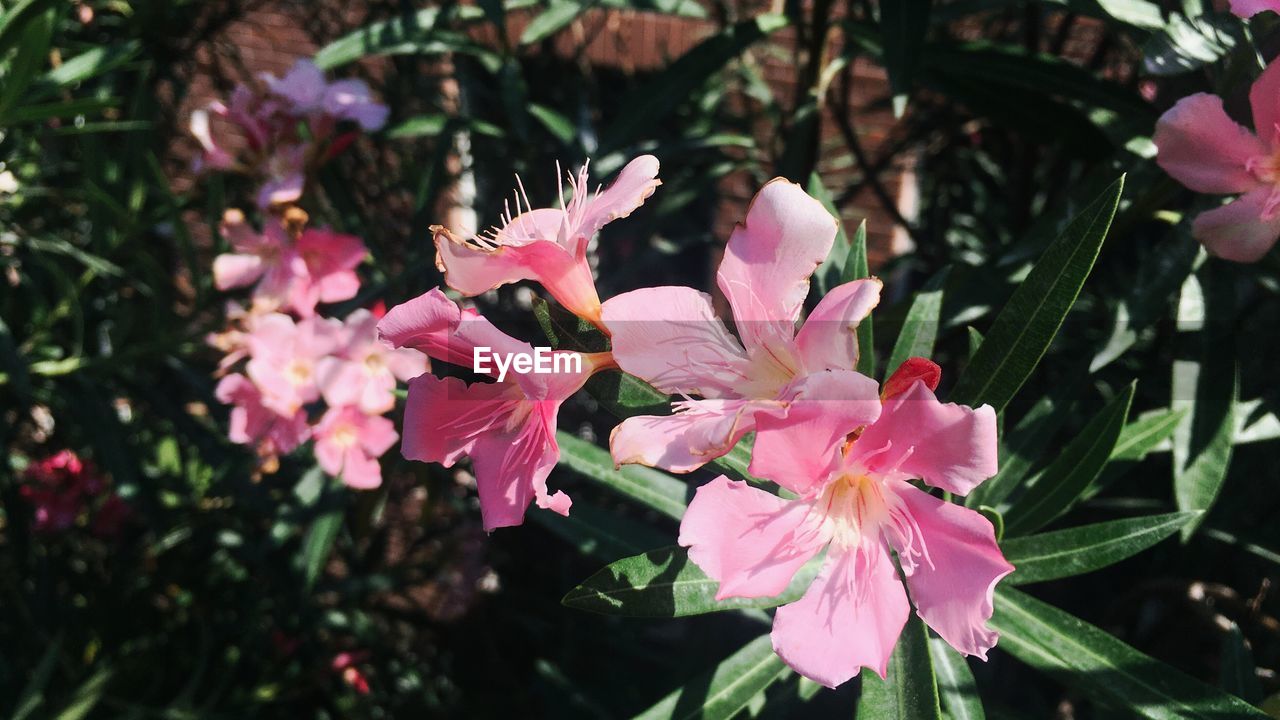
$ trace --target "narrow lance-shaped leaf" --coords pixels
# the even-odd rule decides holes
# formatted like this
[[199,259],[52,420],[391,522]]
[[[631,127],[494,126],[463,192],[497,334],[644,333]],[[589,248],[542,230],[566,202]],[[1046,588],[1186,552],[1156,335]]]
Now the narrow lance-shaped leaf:
[[[1174,407],[1190,408],[1188,416],[1176,429],[1173,438],[1174,491],[1178,507],[1184,510],[1208,510],[1214,503],[1226,479],[1233,451],[1236,403],[1239,393],[1239,372],[1232,327],[1234,312],[1234,273],[1221,261],[1210,259],[1184,285],[1178,313],[1180,323],[1201,321],[1194,360],[1174,360],[1172,393]],[[1198,524],[1193,522],[1184,527],[1182,534],[1184,541],[1193,534]]]
[[1064,449],[1006,514],[1006,532],[1012,535],[1024,534],[1038,529],[1064,513],[1072,506],[1105,466],[1124,426],[1136,386],[1132,384],[1107,404]]
[[1028,584],[1078,575],[1105,567],[1135,555],[1177,532],[1185,524],[1200,514],[1193,512],[1179,512],[1099,523],[1006,540],[1000,545],[1005,557],[1017,570],[1003,582],[1012,585]]
[[880,24],[883,47],[883,56],[893,97],[894,116],[900,117],[904,112],[915,72],[920,60],[920,54],[929,25],[930,0],[895,0],[880,3]]
[[915,296],[909,309],[886,365],[885,374],[893,373],[903,362],[912,357],[930,358],[933,354],[939,327],[943,297],[943,289],[948,273],[946,268],[932,278]]
[[575,547],[579,553],[606,560],[637,553],[666,541],[668,534],[645,523],[580,502],[575,502],[569,516],[563,516],[554,512],[531,509],[528,517]]
[[692,679],[685,685],[673,691],[653,706],[636,716],[634,720],[726,720],[735,716],[763,691],[790,671],[773,650],[770,636],[765,634],[752,641],[705,673]]
[[[843,272],[843,282],[850,282],[854,280],[870,277],[867,254],[867,246],[866,223],[864,219],[854,233],[849,257]],[[873,338],[873,322],[870,314],[859,323],[857,330],[857,336],[859,353],[856,370],[867,377],[875,377],[876,363]]]
[[560,465],[588,477],[669,517],[678,520],[683,516],[691,486],[661,471],[638,465],[628,465],[615,469],[613,461],[608,451],[563,431],[557,431],[557,440],[561,452]]
[[798,600],[817,574],[820,561],[816,559],[803,566],[783,593],[773,598],[731,598],[719,601],[715,599],[718,583],[704,574],[688,557],[685,548],[672,546],[658,549],[616,561],[597,572],[567,593],[561,602],[566,606],[603,614],[636,617],[677,617],[748,608],[770,608]]
[[1076,299],[1095,262],[1119,202],[1124,185],[1122,176],[1102,195],[1076,216],[1065,230],[1044,252],[995,320],[984,341],[950,394],[951,401],[973,406],[988,403],[999,412],[1024,383],[1045,353]]
[[940,700],[929,648],[928,632],[922,619],[912,612],[890,657],[887,676],[883,679],[864,668],[862,678],[862,690],[857,709],[856,720],[941,720]]
[[998,647],[1027,664],[1111,706],[1128,710],[1137,716],[1154,720],[1186,720],[1190,718],[1246,720],[1252,718],[1263,720],[1269,716],[1244,701],[1226,694],[1142,653],[1102,630],[1013,588],[999,587],[996,592],[995,612],[989,624],[1001,635]]
[[1253,704],[1261,703],[1264,693],[1259,681],[1253,656],[1245,638],[1238,625],[1232,623],[1228,632],[1223,635],[1220,666],[1220,684],[1227,692]]
[[950,720],[985,720],[985,713],[977,687],[966,659],[940,638],[933,637],[928,640],[942,705]]
[[1089,486],[1081,496],[1082,501],[1092,498],[1130,470],[1171,436],[1186,414],[1185,409],[1156,411],[1145,414],[1124,427],[1104,471]]
[[842,282],[842,275],[850,253],[851,247],[839,212],[830,193],[825,186],[817,172],[812,172],[807,184],[806,192],[819,201],[828,212],[837,219],[837,231],[831,250],[826,258],[813,273],[813,284],[819,296],[824,295]]
[[547,8],[533,18],[525,28],[518,42],[522,45],[527,45],[539,42],[549,37],[567,26],[587,9],[588,5],[570,0],[557,0],[549,4]]

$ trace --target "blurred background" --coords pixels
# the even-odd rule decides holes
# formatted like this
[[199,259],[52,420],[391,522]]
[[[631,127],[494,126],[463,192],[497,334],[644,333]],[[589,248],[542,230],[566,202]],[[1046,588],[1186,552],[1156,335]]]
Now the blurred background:
[[[0,687],[0,716],[18,718],[633,717],[768,629],[763,612],[649,622],[599,617],[560,606],[562,595],[608,561],[675,542],[676,524],[559,468],[550,482],[575,497],[571,518],[532,510],[524,527],[484,534],[469,473],[383,457],[383,488],[351,492],[314,469],[308,452],[284,458],[275,473],[259,472],[252,452],[227,440],[227,409],[212,397],[219,354],[204,339],[228,322],[209,267],[225,245],[216,228],[225,208],[253,209],[250,179],[192,169],[200,149],[188,130],[191,113],[265,72],[280,76],[308,57],[333,76],[363,78],[390,109],[390,120],[322,168],[304,203],[313,220],[361,237],[371,250],[360,295],[326,313],[400,302],[441,284],[428,226],[438,222],[463,233],[494,224],[519,175],[535,207],[556,199],[558,172],[590,160],[593,181],[603,181],[638,153],[659,157],[663,186],[631,219],[611,225],[592,246],[601,297],[660,283],[710,288],[722,246],[756,188],[781,175],[827,195],[850,233],[865,221],[870,266],[888,285],[876,317],[877,355],[886,358],[912,292],[945,288],[937,354],[946,387],[968,355],[972,329],[983,330],[1053,235],[1121,173],[1128,173],[1126,199],[1083,296],[1043,364],[1006,416],[1036,447],[1033,475],[1114,395],[1138,379],[1134,413],[1176,405],[1168,368],[1192,354],[1177,318],[1181,291],[1198,253],[1180,213],[1199,202],[1155,167],[1150,137],[1157,115],[1188,92],[1221,87],[1236,112],[1259,61],[1240,24],[1209,3],[1100,0],[900,0],[928,15],[911,62],[886,73],[886,8],[870,0],[747,2],[712,0],[479,0],[470,4],[348,0],[0,1]],[[1036,587],[1033,592],[1190,674],[1259,700],[1280,690],[1280,612],[1272,585],[1280,563],[1280,472],[1266,452],[1280,432],[1277,388],[1280,264],[1276,253],[1234,273],[1237,307],[1221,342],[1246,339],[1229,488],[1191,542],[1170,541],[1102,572]],[[996,652],[972,668],[993,718],[1123,718]],[[1112,467],[1100,490],[1072,516],[1077,523],[1172,508],[1168,444]],[[32,466],[66,448],[80,456],[92,478],[57,528],[33,515]],[[815,694],[792,674],[745,712],[759,717],[849,717],[858,683]],[[511,286],[477,300],[502,329],[539,344],[533,287]],[[600,445],[616,421],[585,395],[562,410],[560,427]],[[1053,399],[1050,421],[1016,424],[1043,396]]]

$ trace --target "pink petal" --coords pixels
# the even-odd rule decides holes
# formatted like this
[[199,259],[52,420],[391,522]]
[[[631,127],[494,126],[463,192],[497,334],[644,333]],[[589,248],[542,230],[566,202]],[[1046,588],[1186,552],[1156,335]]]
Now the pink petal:
[[[1280,64],[1273,60],[1252,84],[1249,96],[1256,135],[1261,139],[1264,146],[1275,147],[1280,139]],[[1276,9],[1276,2],[1263,2],[1264,9]]]
[[326,403],[333,407],[357,404],[365,382],[365,373],[361,364],[332,356],[328,356],[319,360],[316,365],[316,378],[319,389]]
[[717,276],[718,286],[731,304],[739,333],[749,349],[785,329],[789,338],[790,327],[798,318],[802,304],[808,293],[810,276],[830,252],[837,229],[836,221],[817,200],[807,195],[799,185],[778,178],[765,185],[752,200],[744,223],[735,228],[729,240]]
[[917,381],[909,390],[885,401],[880,419],[865,429],[854,445],[851,455],[865,464],[869,470],[890,473],[897,471],[959,495],[964,495],[997,472],[997,432],[995,411],[988,405],[975,409],[952,403],[941,403],[923,381]]
[[682,519],[678,543],[689,548],[689,557],[703,572],[719,583],[717,600],[733,597],[773,597],[784,591],[797,571],[821,550],[829,540],[820,523],[808,521],[813,517],[807,503],[786,500],[740,481],[732,481],[722,475],[699,488]]
[[367,84],[360,80],[349,79],[336,81],[328,86],[322,101],[324,111],[335,117],[356,122],[367,132],[375,131],[385,124],[389,111],[387,107],[374,101]]
[[810,372],[828,369],[855,369],[859,352],[856,332],[857,326],[879,302],[882,283],[878,279],[870,278],[855,281],[836,287],[826,294],[807,318],[794,339],[802,361]]
[[[586,240],[605,225],[614,220],[626,217],[641,205],[662,183],[656,179],[659,169],[659,161],[653,155],[645,155],[634,158],[626,165],[609,188],[586,202],[580,224],[580,235]],[[589,189],[584,187],[578,191],[586,193]]]
[[355,489],[375,489],[381,486],[382,481],[380,464],[376,458],[370,457],[361,452],[359,448],[353,446],[346,449],[344,457],[342,471],[340,477],[344,484]]
[[1219,97],[1202,92],[1181,99],[1158,120],[1153,140],[1158,149],[1157,162],[1169,175],[1190,189],[1205,193],[1234,193],[1246,191],[1259,185],[1259,181],[1248,169],[1249,160],[1267,153],[1264,144],[1250,132],[1227,116]]
[[751,474],[771,480],[788,489],[802,495],[825,482],[839,460],[839,450],[846,437],[855,430],[876,421],[882,411],[878,383],[852,370],[830,370],[806,376],[791,385],[784,396],[787,406],[782,413],[757,412],[756,417],[756,436],[750,468]]
[[[509,283],[525,280],[537,281],[564,307],[579,316],[594,321],[599,319],[600,303],[591,271],[584,255],[572,253],[551,239],[532,240],[520,245],[501,245],[493,250],[481,250],[452,241],[446,233],[441,232],[436,235],[437,265],[445,274],[446,284],[466,296],[475,296]],[[519,217],[499,237],[516,231],[524,216],[553,211],[536,210]]]
[[270,75],[263,75],[262,78],[272,92],[290,101],[295,112],[305,113],[318,109],[324,94],[326,83],[323,72],[311,60],[299,59],[282,80]]
[[652,287],[625,293],[610,299],[603,306],[602,319],[612,338],[612,355],[624,371],[641,378],[668,394],[677,393],[716,398],[735,396],[748,360],[742,348],[715,315],[710,295],[685,287]]
[[1270,188],[1261,188],[1248,193],[1221,207],[1201,213],[1193,220],[1192,235],[1214,256],[1237,262],[1254,262],[1262,258],[1275,244],[1280,234],[1280,213],[1271,212],[1271,217],[1266,217],[1269,205],[1273,204],[1274,190]]
[[478,440],[489,435],[497,435],[520,396],[517,388],[507,383],[476,383],[469,385],[455,377],[440,378],[424,375],[410,381],[406,400],[403,427],[402,454],[406,459],[440,463],[447,467],[452,466],[461,456],[471,454]]
[[257,255],[235,254],[222,254],[215,257],[213,265],[214,282],[217,289],[224,291],[253,284],[262,276],[265,270],[262,257]]
[[536,498],[539,506],[567,515],[571,502],[566,494],[559,492],[549,497],[546,491],[546,479],[560,456],[554,435],[555,427],[545,425],[546,417],[535,411],[530,414],[524,424],[513,431],[489,432],[477,438],[471,458],[481,505],[482,522],[486,531],[522,524],[527,506]]
[[[475,347],[489,347],[495,354],[532,353],[532,347],[501,332],[486,319],[472,310],[462,310],[437,287],[422,295],[392,308],[378,324],[379,336],[397,347],[411,347],[431,357],[467,368],[474,368]],[[496,377],[496,369],[491,372]]]
[[1265,11],[1280,12],[1280,0],[1230,0],[1230,9],[1233,14],[1243,18],[1249,18],[1261,12]]
[[875,544],[855,550],[831,549],[821,571],[800,601],[779,608],[776,614],[772,634],[774,650],[798,673],[832,689],[857,675],[862,667],[870,667],[883,677],[887,674],[888,660],[909,614],[909,603],[892,561],[882,545]]
[[266,209],[276,205],[291,203],[300,198],[305,186],[305,175],[301,172],[290,172],[267,180],[259,189],[256,199],[258,207]]
[[366,415],[358,428],[358,435],[359,443],[368,456],[375,458],[382,456],[393,446],[399,438],[394,422],[385,417],[373,415]]
[[[899,483],[897,494],[904,504],[906,512],[917,527],[924,555],[920,562],[903,564],[912,598],[922,619],[957,651],[986,659],[986,651],[995,646],[998,636],[986,626],[992,614],[994,589],[999,580],[1015,570],[1004,558],[996,542],[992,524],[978,512],[936,498],[906,483]],[[899,541],[894,543],[904,559],[911,549]]]
[[618,465],[636,463],[680,473],[689,472],[726,453],[748,432],[755,428],[751,403],[739,400],[697,400],[679,404],[674,415],[666,416],[639,416],[626,419],[611,432],[610,448],[613,459]]

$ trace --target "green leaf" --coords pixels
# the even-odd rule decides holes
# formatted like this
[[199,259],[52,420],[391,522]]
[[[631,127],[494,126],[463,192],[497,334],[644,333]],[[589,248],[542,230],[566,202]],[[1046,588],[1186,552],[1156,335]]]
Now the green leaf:
[[14,710],[10,720],[29,720],[44,703],[44,696],[62,648],[64,630],[59,630],[57,634],[48,644],[38,664],[34,667],[24,688],[14,705]]
[[826,258],[815,271],[813,277],[813,284],[819,296],[823,296],[832,289],[843,282],[842,277],[852,248],[850,244],[839,212],[830,193],[825,186],[817,172],[812,172],[807,183],[806,192],[820,202],[823,206],[837,221],[837,232],[831,250]]
[[1264,693],[1258,678],[1256,666],[1248,644],[1238,625],[1232,622],[1229,631],[1223,635],[1221,651],[1220,670],[1220,685],[1228,692],[1254,705],[1261,703]]
[[689,485],[661,471],[638,465],[626,465],[616,469],[608,451],[564,431],[557,431],[557,440],[561,450],[560,465],[588,477],[669,517],[678,520],[682,517],[687,505],[687,499],[692,489]]
[[0,15],[0,56],[4,55],[15,43],[25,39],[24,33],[28,24],[46,10],[60,4],[55,0],[19,0]]
[[765,634],[752,641],[710,670],[692,679],[685,685],[673,691],[650,708],[635,716],[635,720],[725,720],[734,717],[758,695],[790,671],[774,652],[770,636]]
[[81,685],[76,690],[64,708],[55,716],[55,720],[82,720],[91,712],[101,699],[113,674],[112,669],[104,667],[100,669]]
[[770,608],[798,600],[818,573],[820,559],[811,560],[795,576],[785,592],[773,598],[732,598],[720,601],[715,600],[718,583],[704,574],[688,557],[685,549],[670,545],[616,561],[597,572],[567,593],[562,601],[565,606],[607,615],[670,618],[749,608]]
[[949,270],[945,269],[936,275],[918,292],[913,300],[893,348],[886,366],[886,374],[895,371],[903,362],[912,357],[932,358],[939,327],[943,296],[943,290]]
[[883,46],[883,58],[893,96],[893,108],[896,117],[902,117],[915,73],[920,61],[920,54],[929,26],[930,0],[896,0],[880,3],[880,27]]
[[943,708],[950,720],[985,720],[985,713],[979,693],[967,660],[941,638],[933,637],[928,642]]
[[92,48],[69,59],[40,78],[40,84],[59,88],[70,86],[105,73],[131,60],[138,52],[141,46],[137,40],[131,40]]
[[1171,436],[1188,411],[1184,408],[1161,410],[1144,414],[1134,421],[1126,425],[1121,433],[1111,457],[1113,461],[1134,461],[1141,460]]
[[[1188,415],[1178,426],[1173,435],[1174,494],[1179,510],[1206,510],[1212,507],[1226,480],[1233,452],[1235,409],[1240,387],[1239,367],[1235,354],[1234,317],[1235,272],[1224,261],[1210,259],[1186,281],[1179,303],[1178,318],[1203,318],[1203,326],[1197,336],[1196,359],[1174,361],[1172,386],[1173,406],[1190,409]],[[1184,526],[1182,533],[1184,541],[1193,535],[1199,521]]]
[[570,24],[575,19],[587,9],[587,5],[569,0],[557,0],[550,3],[546,9],[531,20],[522,33],[519,41],[519,45],[531,45],[549,37]]
[[545,127],[557,140],[566,145],[572,145],[577,135],[576,129],[571,121],[563,115],[545,106],[534,103],[530,103],[527,109],[529,114]]
[[1062,451],[1005,515],[1007,532],[1012,535],[1024,534],[1038,529],[1066,512],[1100,473],[1109,459],[1125,423],[1135,390],[1135,382],[1108,403]]
[[856,720],[942,720],[939,693],[931,660],[927,629],[919,616],[911,613],[890,657],[886,678],[882,679],[871,672],[863,672],[862,691],[858,704]]
[[766,13],[731,26],[701,42],[647,82],[629,93],[619,101],[618,107],[627,108],[627,112],[603,133],[600,142],[600,156],[622,149],[661,126],[661,121],[726,64],[753,44],[788,24],[785,15]]
[[1245,702],[1230,696],[1140,652],[1102,630],[1012,588],[1001,587],[996,590],[995,612],[989,624],[1001,635],[998,647],[1027,664],[1109,705],[1128,710],[1137,716],[1154,720],[1187,720],[1191,718],[1246,720],[1250,718],[1265,720],[1268,716]]
[[344,519],[343,511],[339,508],[325,513],[316,518],[309,527],[302,546],[302,555],[304,590],[309,593],[315,586],[330,556]]
[[[52,9],[35,17],[26,23],[16,55],[9,61],[4,77],[4,83],[0,88],[0,119],[6,118],[24,93],[39,70],[46,66],[58,12]],[[4,28],[0,27],[0,36]]]
[[1142,47],[1143,67],[1147,74],[1158,76],[1169,76],[1192,72],[1223,59],[1243,40],[1239,35],[1239,21],[1230,15],[1189,17],[1174,12],[1167,24],[1151,36]]
[[1093,524],[1006,540],[1001,547],[1006,558],[1017,570],[1004,581],[1011,585],[1020,585],[1074,576],[1103,568],[1130,557],[1154,545],[1173,534],[1200,514],[1195,512],[1176,512]]
[[[866,220],[862,220],[854,234],[849,257],[844,268],[843,281],[847,283],[859,279],[870,277],[867,254]],[[857,337],[859,353],[856,370],[867,377],[875,377],[876,367],[872,317],[869,315],[857,325]]]
[[1111,188],[1075,217],[1063,233],[1048,247],[995,320],[984,341],[950,394],[951,401],[972,406],[988,403],[999,412],[1018,391],[1044,355],[1079,293],[1094,264],[1115,212],[1123,187],[1122,176]]
[[451,52],[466,53],[479,61],[491,72],[496,72],[501,65],[501,57],[487,48],[481,46],[469,37],[449,27],[453,20],[463,24],[483,19],[484,11],[475,5],[449,5],[420,10],[410,15],[373,23],[349,33],[320,49],[312,60],[323,70],[329,70],[372,55],[411,54],[437,54]]

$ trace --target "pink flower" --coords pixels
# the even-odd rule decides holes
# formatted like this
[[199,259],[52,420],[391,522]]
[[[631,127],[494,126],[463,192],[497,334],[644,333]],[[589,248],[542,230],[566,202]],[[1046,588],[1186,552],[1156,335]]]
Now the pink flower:
[[[579,389],[594,371],[613,366],[608,355],[555,352],[555,356],[580,356],[582,367],[548,374],[510,371],[502,381],[468,384],[455,377],[440,378],[426,373],[410,382],[403,426],[402,452],[405,458],[451,466],[461,457],[470,456],[478,488],[485,530],[521,524],[528,505],[535,500],[538,506],[567,516],[572,500],[563,492],[548,494],[545,481],[560,456],[555,436],[558,409],[563,401]],[[413,347],[434,359],[473,369],[474,348],[487,346],[496,357],[532,353],[534,348],[503,333],[472,309],[461,309],[436,288],[416,298],[392,308],[378,325],[380,335],[397,347]],[[497,370],[490,364],[488,373],[497,379]]]
[[320,397],[317,375],[319,361],[337,350],[341,338],[342,324],[337,320],[314,317],[296,322],[288,316],[276,313],[264,316],[256,322],[248,340],[251,357],[246,367],[248,376],[260,391],[262,404],[280,415],[291,417],[306,404],[317,401]]
[[432,226],[437,250],[437,265],[449,286],[467,296],[475,296],[509,283],[525,280],[538,281],[562,306],[600,326],[600,303],[586,256],[587,245],[594,234],[612,220],[627,216],[645,201],[661,183],[656,178],[660,166],[656,158],[646,155],[631,160],[608,190],[592,193],[588,185],[587,166],[583,165],[576,178],[569,176],[572,198],[566,203],[561,190],[560,207],[533,209],[522,188],[516,194],[516,215],[512,217],[510,209],[504,214],[502,227],[493,229],[489,234],[462,242],[442,226]]
[[730,302],[740,343],[715,315],[710,295],[685,287],[653,287],[622,294],[603,303],[603,320],[612,337],[613,356],[622,369],[647,381],[664,392],[684,395],[672,415],[631,417],[614,429],[610,444],[615,463],[638,463],[686,473],[729,451],[748,431],[757,431],[751,471],[762,475],[802,444],[791,435],[820,439],[833,449],[847,428],[873,422],[881,411],[876,382],[853,371],[858,357],[856,326],[878,302],[881,282],[872,278],[838,286],[823,298],[797,333],[795,327],[808,292],[810,275],[829,253],[836,233],[836,219],[797,185],[780,179],[768,183],[754,198],[745,221],[732,232],[717,277],[719,287]]
[[378,415],[391,410],[395,404],[394,390],[398,380],[407,381],[428,371],[428,360],[420,353],[407,349],[393,349],[380,340],[377,333],[379,317],[368,310],[358,309],[346,318],[342,346],[337,355],[323,358],[317,364],[318,383],[325,401],[331,406],[356,405],[365,414]]
[[[821,457],[804,454],[820,444],[811,444],[790,454],[808,461],[796,465],[778,464],[768,477],[799,496],[791,501],[722,476],[699,488],[681,523],[679,543],[689,548],[689,558],[719,584],[718,597],[771,597],[780,594],[803,565],[826,549],[820,572],[801,599],[777,610],[772,633],[774,650],[797,672],[831,688],[841,684],[868,666],[884,677],[890,655],[911,608],[890,552],[895,551],[918,615],[957,651],[984,658],[998,637],[989,627],[995,584],[1014,569],[1001,555],[991,524],[979,513],[937,498],[911,484],[914,478],[962,495],[996,472],[997,442],[995,412],[988,406],[976,409],[938,402],[927,380],[919,378],[899,394],[886,397],[879,419],[852,433],[844,447]],[[886,387],[903,385],[890,379]],[[843,421],[833,413],[831,423]]]
[[1280,0],[1230,0],[1230,9],[1233,14],[1243,18],[1249,18],[1261,12],[1267,11],[1280,12]]
[[253,297],[256,311],[292,310],[304,317],[313,316],[317,304],[337,302],[352,298],[358,291],[360,282],[355,270],[367,255],[367,248],[358,237],[316,228],[302,229],[295,241],[279,222],[268,223],[262,234],[257,233],[238,210],[227,210],[220,229],[234,251],[218,255],[214,261],[214,276],[216,288],[225,290],[254,285]]
[[380,486],[382,479],[378,459],[391,448],[399,437],[392,421],[384,417],[366,414],[354,406],[330,407],[314,428],[315,454],[319,465],[327,473],[340,478],[347,486],[358,489],[372,489]]
[[262,74],[261,79],[273,94],[289,103],[294,114],[301,116],[310,116],[313,122],[331,124],[332,120],[347,120],[358,123],[364,131],[372,132],[384,126],[389,113],[387,106],[374,101],[366,83],[356,79],[339,80],[332,83],[327,83],[321,70],[311,60],[299,59],[284,78],[277,78],[269,74]]
[[22,473],[25,482],[19,488],[19,494],[34,507],[34,531],[47,533],[60,532],[71,528],[84,510],[88,499],[101,493],[105,487],[105,482],[93,467],[85,463],[71,450],[63,450],[47,458],[31,464]]
[[1236,199],[1221,207],[1199,214],[1192,223],[1193,236],[1213,255],[1238,262],[1254,262],[1265,256],[1280,235],[1280,101],[1280,63],[1273,62],[1254,83],[1249,93],[1256,135],[1227,116],[1219,97],[1200,92],[1180,100],[1158,120],[1153,140],[1158,148],[1157,162],[1167,173],[1187,187],[1199,193],[1240,195]]
[[264,404],[262,393],[245,375],[231,374],[222,378],[215,390],[216,397],[221,403],[233,405],[230,416],[229,438],[233,443],[257,446],[261,457],[270,458],[291,452],[309,437],[310,429],[308,425],[306,412],[301,409],[282,414]]

